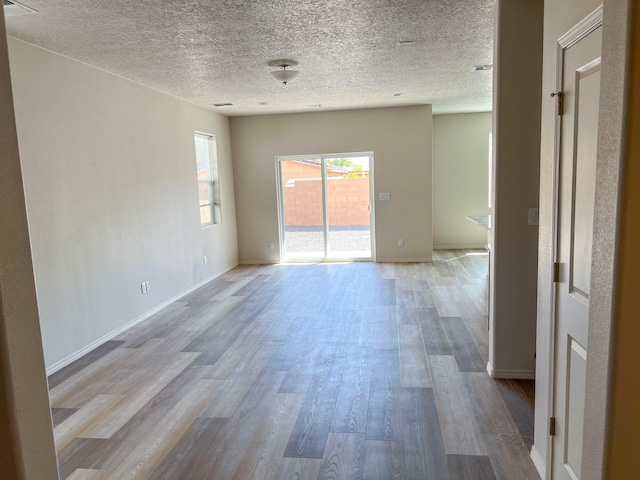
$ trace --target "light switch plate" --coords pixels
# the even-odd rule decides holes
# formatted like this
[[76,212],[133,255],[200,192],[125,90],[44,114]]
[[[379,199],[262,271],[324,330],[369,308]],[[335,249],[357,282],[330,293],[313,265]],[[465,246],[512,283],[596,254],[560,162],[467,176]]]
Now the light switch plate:
[[390,193],[386,192],[388,193],[380,193],[379,198],[382,201],[389,201],[390,199]]
[[528,225],[531,226],[535,226],[539,225],[539,208],[529,208],[528,213]]

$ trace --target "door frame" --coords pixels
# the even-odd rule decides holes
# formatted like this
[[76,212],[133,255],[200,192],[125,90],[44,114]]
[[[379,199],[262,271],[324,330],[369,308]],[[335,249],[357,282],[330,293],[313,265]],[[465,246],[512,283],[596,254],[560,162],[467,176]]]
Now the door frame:
[[[563,83],[564,51],[577,43],[595,30],[603,25],[603,7],[601,5],[558,39],[556,50],[556,84],[555,92],[561,92]],[[556,115],[554,130],[554,159],[552,177],[553,190],[552,209],[552,225],[551,232],[553,257],[549,272],[554,272],[554,264],[558,261],[559,235],[558,221],[560,204],[559,197],[560,159],[562,116]],[[548,373],[548,385],[547,400],[549,407],[549,418],[556,416],[556,407],[555,403],[556,391],[556,340],[557,320],[556,316],[557,302],[557,285],[553,280],[550,285],[549,336],[548,348],[549,352]],[[545,456],[545,479],[551,478],[553,467],[553,439],[548,432]]]
[[[322,154],[296,155],[279,155],[275,157],[276,183],[279,243],[279,249],[280,263],[337,262],[376,262],[375,219],[374,168],[374,151],[365,152],[349,152]],[[369,195],[371,256],[366,258],[348,258],[344,257],[334,258],[328,256],[328,202],[326,174],[324,167],[324,159],[339,158],[349,158],[352,157],[369,157]],[[282,180],[281,162],[289,160],[306,160],[304,159],[317,158],[321,160],[322,202],[324,230],[324,255],[322,259],[313,258],[286,259],[284,245],[284,212]]]

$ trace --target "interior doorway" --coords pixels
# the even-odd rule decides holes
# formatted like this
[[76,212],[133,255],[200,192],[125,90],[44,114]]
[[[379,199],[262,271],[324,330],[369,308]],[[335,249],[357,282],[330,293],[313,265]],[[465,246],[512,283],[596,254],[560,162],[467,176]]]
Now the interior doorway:
[[563,106],[556,132],[558,140],[557,228],[556,261],[558,272],[555,285],[555,316],[554,337],[550,343],[553,347],[553,424],[555,430],[552,443],[552,479],[581,479],[583,432],[586,391],[592,251],[594,218],[601,64],[602,26],[602,11],[598,10],[592,16],[559,39],[559,64],[562,75],[559,89]]
[[373,201],[371,196],[373,177],[373,152],[279,157],[277,161],[281,260],[285,262],[328,261],[372,261],[374,257]]

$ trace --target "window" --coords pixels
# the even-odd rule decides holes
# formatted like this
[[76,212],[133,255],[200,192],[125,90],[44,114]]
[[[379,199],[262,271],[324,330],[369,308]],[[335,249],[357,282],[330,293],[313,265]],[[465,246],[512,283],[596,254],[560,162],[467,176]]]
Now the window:
[[198,133],[194,133],[197,167],[197,172],[199,196],[199,203],[201,227],[204,227],[221,223],[221,214],[219,182],[216,144],[214,136]]

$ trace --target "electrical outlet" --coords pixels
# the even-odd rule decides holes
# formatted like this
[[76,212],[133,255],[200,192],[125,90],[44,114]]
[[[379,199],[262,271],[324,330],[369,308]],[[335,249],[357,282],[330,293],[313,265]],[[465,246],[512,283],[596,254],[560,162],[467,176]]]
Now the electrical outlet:
[[390,193],[380,193],[379,198],[382,201],[389,201],[390,199]]
[[399,238],[397,244],[398,242],[398,247],[404,247],[404,240],[401,238]]
[[208,261],[207,257],[205,254],[203,257],[203,265],[206,266]]
[[529,208],[528,211],[528,225],[531,226],[535,226],[539,225],[539,208]]
[[269,241],[269,249],[271,250],[275,250],[275,242],[271,241]]
[[145,281],[145,286],[146,292],[150,292],[151,290],[151,286],[149,281]]

